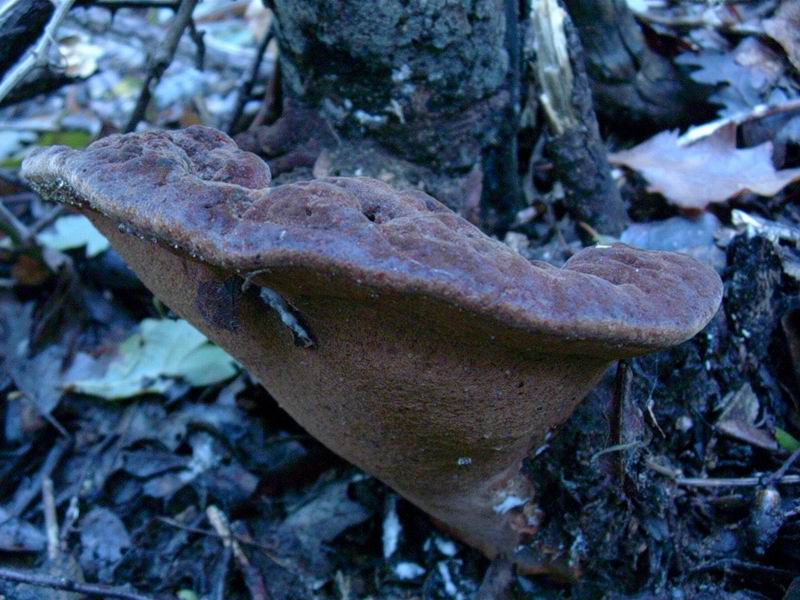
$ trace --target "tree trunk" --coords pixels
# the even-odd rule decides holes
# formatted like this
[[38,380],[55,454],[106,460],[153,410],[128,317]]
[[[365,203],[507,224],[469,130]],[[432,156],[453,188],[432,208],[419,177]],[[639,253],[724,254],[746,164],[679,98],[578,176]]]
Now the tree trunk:
[[[240,137],[240,143],[271,158],[281,158],[277,175],[286,167],[313,166],[315,174],[362,174],[381,178],[395,185],[409,184],[425,189],[460,212],[474,216],[481,196],[482,160],[505,155],[502,168],[512,170],[511,181],[517,182],[515,145],[506,130],[509,116],[518,113],[519,64],[511,66],[510,55],[519,62],[519,53],[515,35],[507,35],[508,6],[516,7],[517,0],[383,0],[374,3],[361,0],[270,0],[276,16],[285,113],[272,129],[253,131]],[[276,138],[293,136],[292,150]],[[495,193],[506,195],[508,186],[501,186]],[[519,201],[515,196],[507,204],[513,207]]]
[[[275,15],[283,111],[277,122],[238,135],[238,144],[267,158],[276,181],[335,175],[363,175],[379,178],[396,187],[415,187],[426,191],[466,217],[502,234],[522,204],[517,142],[521,107],[525,102],[522,91],[531,88],[529,78],[523,86],[522,64],[531,62],[535,54],[529,0],[295,0],[269,0]],[[589,223],[601,233],[618,235],[626,220],[625,210],[610,175],[576,36],[566,50],[573,62],[577,92],[565,95],[565,108],[577,115],[575,126],[552,137],[549,151],[554,160],[553,175],[565,184],[569,209],[577,221]]]

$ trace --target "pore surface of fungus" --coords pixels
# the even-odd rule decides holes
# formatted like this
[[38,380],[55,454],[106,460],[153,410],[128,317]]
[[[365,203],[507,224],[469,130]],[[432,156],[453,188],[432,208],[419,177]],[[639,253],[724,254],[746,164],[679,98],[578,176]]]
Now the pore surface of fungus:
[[380,181],[361,178],[330,178],[271,187],[268,166],[213,129],[194,127],[176,132],[148,132],[103,138],[82,152],[59,146],[38,151],[25,161],[22,173],[45,198],[67,202],[85,211],[156,295],[240,360],[299,423],[334,451],[386,482],[489,557],[513,553],[528,526],[525,508],[532,494],[519,466],[530,450],[567,417],[615,359],[662,349],[692,337],[713,317],[721,298],[721,284],[714,270],[683,255],[635,250],[622,245],[590,248],[577,254],[562,269],[526,260],[421,192],[395,190]]

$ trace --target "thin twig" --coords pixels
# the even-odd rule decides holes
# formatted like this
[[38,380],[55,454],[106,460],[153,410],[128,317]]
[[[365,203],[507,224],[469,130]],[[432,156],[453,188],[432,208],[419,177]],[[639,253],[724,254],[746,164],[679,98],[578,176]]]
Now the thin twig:
[[168,31],[162,42],[150,58],[148,72],[141,90],[137,103],[125,128],[125,132],[134,131],[139,122],[143,119],[151,99],[152,93],[175,56],[181,37],[191,21],[192,13],[199,0],[182,0]]
[[63,438],[59,438],[49,452],[38,472],[35,476],[31,485],[20,488],[10,503],[8,508],[0,511],[6,518],[1,525],[11,519],[21,516],[26,509],[40,493],[42,482],[52,474],[71,445],[71,441]]
[[60,554],[59,531],[54,494],[53,483],[51,477],[46,477],[42,483],[42,491],[43,507],[45,519],[45,526],[47,542],[47,549],[48,559],[52,562],[57,560]]
[[3,200],[0,200],[0,230],[8,236],[15,248],[20,249],[29,249],[35,246],[35,241],[36,235],[49,226],[63,214],[64,210],[62,206],[56,207],[29,227],[20,221],[6,206]]
[[[187,525],[168,517],[158,516],[156,520],[172,527],[194,534],[217,538],[221,538],[220,534],[216,531]],[[237,535],[233,532],[231,532],[235,540],[243,545],[249,546],[261,551],[266,556],[275,561],[274,548],[268,546],[244,537]]]
[[[278,117],[279,117],[283,107],[282,90],[282,74],[281,63],[276,54],[272,75],[265,87],[264,96],[258,111],[249,125],[247,129],[251,131],[265,124],[273,122]],[[324,121],[331,131],[338,144],[340,144],[339,138],[335,131],[327,120]]]
[[224,546],[222,555],[217,564],[213,578],[214,582],[212,586],[211,597],[212,600],[225,600],[226,596],[226,583],[230,569],[230,564],[232,556],[232,549],[228,546]]
[[227,129],[229,134],[234,134],[239,121],[241,117],[246,103],[251,96],[257,78],[268,46],[274,35],[274,29],[271,24],[260,43],[246,79],[244,80],[239,89],[234,110]]
[[48,61],[48,51],[55,38],[55,34],[76,0],[62,0],[57,6],[36,46],[7,74],[0,84],[0,103],[34,68],[46,66]]
[[631,442],[609,446],[599,451],[592,455],[590,462],[594,463],[601,457],[608,454],[617,452],[621,453],[625,451],[641,447],[645,444],[641,440],[636,440]]
[[232,531],[226,515],[216,506],[212,505],[206,509],[206,514],[211,525],[221,538],[225,547],[231,550],[252,600],[268,600],[269,596],[263,577],[256,567],[251,563],[242,549]]
[[762,572],[768,574],[784,577],[793,575],[790,571],[763,564],[755,563],[733,558],[725,558],[717,560],[710,561],[691,568],[690,573],[694,574],[717,570],[721,570],[736,569]]
[[634,12],[635,17],[645,23],[678,29],[697,29],[697,28],[718,30],[729,34],[763,36],[765,32],[762,28],[745,23],[726,21],[720,18],[710,17],[706,14],[677,16],[666,15],[649,12]]
[[[41,409],[38,405],[35,398],[30,393],[18,390],[11,393],[24,400],[33,410],[37,412],[39,416],[53,427],[63,438],[68,439],[70,438],[69,432],[64,427],[51,413]],[[32,238],[22,247],[32,248],[36,248]],[[10,393],[8,397],[12,397]],[[62,264],[69,264],[68,262]]]
[[32,572],[0,567],[0,578],[9,581],[77,593],[103,598],[111,598],[125,600],[155,600],[154,598],[135,591],[129,591],[116,587],[100,584],[87,584],[72,580],[65,577],[44,575]]
[[235,558],[240,565],[246,567],[250,567],[250,561],[244,553],[241,547],[231,531],[227,518],[224,514],[218,507],[211,505],[206,510],[206,514],[210,523],[222,540],[224,545],[232,550]]
[[205,31],[197,29],[195,21],[190,19],[189,24],[189,35],[196,47],[195,62],[195,67],[200,71],[204,70],[206,50],[205,41],[204,42]]
[[31,237],[36,235],[54,223],[58,218],[64,214],[66,208],[62,205],[58,205],[40,219],[29,228]]
[[[677,485],[685,487],[710,488],[739,487],[756,487],[764,484],[767,480],[763,477],[756,476],[735,478],[689,478],[681,476],[680,474],[667,466],[661,465],[652,460],[648,459],[645,463],[648,468],[670,479]],[[800,483],[800,476],[796,475],[783,475],[780,479],[776,479],[772,484],[796,484]]]
[[30,236],[30,232],[26,226],[8,209],[2,201],[0,201],[0,230],[8,236],[14,245],[18,247],[23,245]]
[[[631,371],[627,360],[623,359],[618,361],[613,391],[610,420],[610,428],[609,435],[612,447],[623,447],[624,427],[623,422],[626,404],[631,386]],[[621,484],[624,480],[624,456],[623,452],[617,452],[612,469],[612,474],[616,479],[617,483]]]
[[800,112],[800,98],[795,98],[774,104],[760,104],[748,110],[703,124],[691,127],[679,139],[679,143],[683,145],[692,143],[711,134],[724,126],[731,124],[739,125],[748,122],[779,114],[791,113],[796,111]]
[[800,446],[790,456],[782,465],[782,466],[769,477],[765,483],[765,487],[769,487],[785,478],[787,472],[800,458]]

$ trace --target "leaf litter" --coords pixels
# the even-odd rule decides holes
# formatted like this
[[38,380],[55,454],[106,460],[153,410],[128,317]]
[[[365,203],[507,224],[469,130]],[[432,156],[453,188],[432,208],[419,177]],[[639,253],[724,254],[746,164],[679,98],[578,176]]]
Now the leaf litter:
[[226,352],[210,342],[206,337],[185,321],[172,319],[146,319],[140,323],[139,331],[122,342],[102,374],[84,377],[81,372],[98,369],[105,359],[80,361],[80,367],[66,377],[64,384],[65,390],[101,397],[111,401],[149,393],[163,395],[176,380],[184,381],[194,387],[211,385],[231,378],[237,371],[236,363]]
[[641,173],[649,184],[649,190],[660,193],[672,203],[683,209],[702,210],[714,203],[722,203],[746,192],[751,192],[764,196],[773,196],[790,184],[800,179],[800,168],[777,170],[772,161],[772,142],[767,142],[751,148],[736,148],[737,127],[731,123],[719,128],[709,135],[691,144],[681,144],[679,131],[664,131],[631,149],[610,153],[609,160],[614,164],[626,166]]

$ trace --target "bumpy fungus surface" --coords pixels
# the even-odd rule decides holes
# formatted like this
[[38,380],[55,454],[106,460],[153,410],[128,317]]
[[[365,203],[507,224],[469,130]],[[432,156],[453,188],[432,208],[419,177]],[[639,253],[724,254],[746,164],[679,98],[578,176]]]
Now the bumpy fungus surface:
[[[380,478],[489,556],[513,553],[528,526],[526,510],[532,494],[519,470],[522,458],[555,426],[564,420],[614,360],[668,347],[692,337],[711,319],[721,300],[721,282],[713,270],[684,255],[636,250],[622,245],[583,250],[561,268],[529,262],[423,193],[397,191],[378,181],[364,178],[329,178],[269,188],[270,171],[260,159],[238,149],[226,135],[201,126],[175,132],[148,132],[103,138],[82,152],[58,146],[36,152],[23,163],[23,174],[44,197],[78,206],[88,214],[151,289],[173,309],[238,358],[297,421],[336,452]],[[276,313],[266,305],[258,287],[274,289],[295,312],[315,344],[296,344]]]

